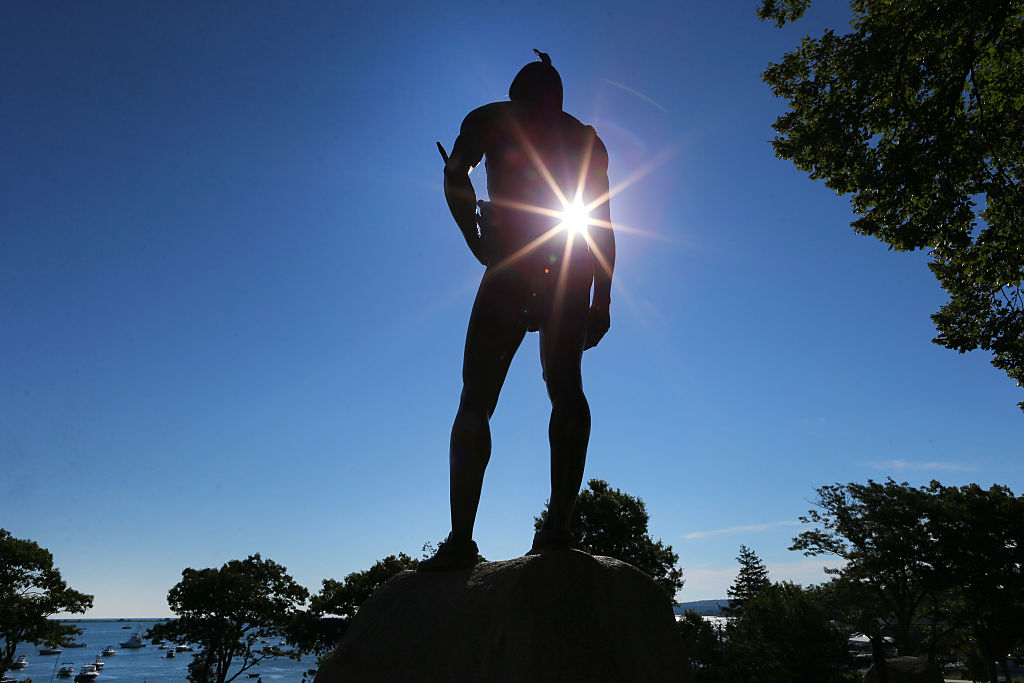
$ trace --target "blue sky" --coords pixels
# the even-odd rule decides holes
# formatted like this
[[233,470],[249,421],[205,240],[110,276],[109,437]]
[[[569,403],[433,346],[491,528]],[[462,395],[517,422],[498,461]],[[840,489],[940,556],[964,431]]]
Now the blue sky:
[[[848,202],[772,155],[770,125],[784,107],[760,81],[760,72],[805,34],[846,24],[848,7],[825,1],[785,31],[756,20],[754,1],[721,3],[174,3],[6,3],[0,9],[3,157],[0,184],[0,526],[49,548],[70,584],[97,597],[89,617],[168,615],[165,596],[184,568],[214,566],[258,552],[283,564],[308,588],[443,537],[448,532],[447,440],[458,397],[465,326],[480,271],[445,208],[436,139],[449,148],[467,111],[505,96],[511,79],[537,48],[549,52],[565,83],[565,109],[596,128],[609,149],[612,186],[626,185],[611,201],[612,220],[621,225],[610,334],[583,361],[594,424],[586,473],[647,501],[652,533],[678,551],[686,580],[680,601],[722,597],[734,576],[739,544],[755,549],[776,579],[819,582],[823,563],[786,550],[818,486],[868,478],[1023,486],[1020,391],[980,353],[961,356],[933,345],[930,317],[944,299],[921,254],[900,254],[852,231]],[[514,362],[492,425],[494,446],[476,530],[481,552],[491,560],[518,556],[531,544],[532,522],[548,495],[547,404],[532,334]]]

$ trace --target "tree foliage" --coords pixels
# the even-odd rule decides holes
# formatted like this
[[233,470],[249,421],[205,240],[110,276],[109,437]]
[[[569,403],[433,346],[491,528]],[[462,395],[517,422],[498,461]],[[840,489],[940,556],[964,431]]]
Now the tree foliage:
[[800,521],[816,526],[797,535],[791,548],[812,556],[826,554],[834,555],[846,561],[845,567],[826,571],[866,590],[858,591],[857,603],[865,613],[862,622],[869,637],[893,637],[900,654],[911,655],[919,650],[914,624],[924,619],[923,611],[931,604],[928,599],[936,594],[935,571],[940,556],[922,515],[928,504],[928,492],[890,481],[883,484],[874,482],[827,485],[818,489],[817,509],[812,509]]
[[[679,556],[660,540],[654,542],[648,531],[649,515],[643,500],[612,488],[604,480],[592,479],[578,497],[573,514],[573,529],[576,536],[576,547],[589,554],[609,556],[632,565],[648,574],[674,600],[684,581],[681,567],[676,566]],[[535,529],[541,529],[547,510],[546,504],[540,516],[535,518]]]
[[846,648],[848,634],[836,629],[819,588],[803,588],[788,582],[768,584],[747,601],[741,615],[727,627],[728,667],[732,675],[726,680],[755,681],[762,683],[790,683],[794,681],[814,681],[818,683],[846,681]]
[[770,584],[768,571],[763,562],[754,551],[741,544],[740,553],[737,559],[740,564],[740,569],[735,580],[726,592],[730,599],[729,604],[723,611],[728,616],[738,616],[742,614],[743,608],[746,603]]
[[21,643],[42,644],[49,646],[67,645],[71,637],[82,633],[78,628],[48,619],[52,615],[59,612],[81,613],[92,607],[94,597],[69,588],[63,579],[58,569],[54,567],[52,554],[32,540],[14,538],[6,529],[0,529],[0,641],[0,677],[14,664],[17,648]]
[[959,654],[965,659],[983,663],[983,668],[975,672],[992,681],[997,680],[996,661],[1007,667],[1006,654],[1024,646],[1024,622],[1020,617],[1020,605],[1024,604],[1024,497],[1016,497],[1007,487],[995,486],[985,490],[976,484],[959,487],[946,487],[933,483],[931,490],[941,504],[933,506],[929,519],[929,527],[945,558],[939,568],[940,578],[955,596],[950,602],[949,620],[963,628]]
[[264,645],[261,641],[268,639],[277,642],[308,597],[308,591],[294,581],[283,566],[255,554],[243,560],[231,560],[219,568],[185,569],[180,582],[170,589],[167,600],[171,610],[179,618],[151,628],[146,637],[199,644],[201,649],[189,667],[189,680],[195,683],[227,683],[266,659],[282,656],[295,656],[294,652],[286,652],[276,645]]
[[418,561],[403,553],[378,560],[370,569],[348,574],[342,581],[331,579],[323,579],[321,591],[311,598],[309,610],[296,619],[289,632],[289,639],[298,649],[321,657],[330,652],[341,639],[349,620],[354,617],[359,607],[378,589],[394,576],[403,571],[416,569]]
[[706,620],[694,610],[686,610],[677,621],[677,627],[696,681],[703,683],[715,683],[725,680],[723,644],[723,635],[721,631]]
[[[814,526],[796,536],[792,548],[808,555],[832,554],[846,561],[843,567],[829,570],[836,578],[835,589],[849,621],[870,637],[878,657],[883,637],[892,637],[899,654],[934,658],[940,640],[946,643],[955,629],[963,634],[965,644],[985,662],[1004,661],[1007,653],[1024,644],[1024,627],[1014,613],[1024,596],[1024,500],[1002,485],[984,489],[975,484],[949,488],[936,481],[918,489],[889,479],[885,482],[835,484],[818,489],[818,507],[800,520]],[[994,681],[995,671],[990,665],[989,678]]]
[[[1024,0],[853,0],[851,31],[841,35],[830,29],[818,38],[808,37],[762,74],[776,96],[787,99],[790,109],[775,122],[774,151],[840,194],[851,194],[852,208],[860,216],[852,225],[859,233],[879,238],[896,250],[929,249],[931,269],[950,299],[932,318],[939,332],[933,342],[962,353],[979,348],[993,352],[992,363],[1021,385],[1024,381],[1024,188]],[[758,15],[781,26],[801,17],[811,0],[762,0]]]

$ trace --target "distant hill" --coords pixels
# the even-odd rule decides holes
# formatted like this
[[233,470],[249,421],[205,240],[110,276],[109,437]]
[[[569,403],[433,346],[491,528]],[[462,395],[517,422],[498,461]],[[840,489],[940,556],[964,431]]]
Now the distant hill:
[[675,614],[679,615],[688,610],[692,610],[703,616],[721,616],[722,607],[728,605],[729,599],[718,599],[716,600],[704,600],[681,603],[673,608]]

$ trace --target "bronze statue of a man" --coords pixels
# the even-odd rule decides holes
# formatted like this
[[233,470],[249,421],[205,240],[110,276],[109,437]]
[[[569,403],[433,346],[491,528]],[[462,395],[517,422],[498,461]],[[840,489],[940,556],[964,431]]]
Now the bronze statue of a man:
[[[527,331],[539,331],[541,366],[552,408],[549,426],[551,457],[551,493],[545,523],[535,536],[531,553],[572,546],[571,517],[583,476],[592,417],[582,388],[581,365],[583,351],[596,345],[609,329],[609,306],[615,247],[608,202],[607,151],[593,129],[562,110],[562,82],[548,55],[538,52],[539,59],[520,70],[510,86],[508,102],[495,102],[476,109],[466,117],[444,168],[444,190],[450,210],[474,256],[486,267],[470,316],[464,353],[463,389],[450,440],[450,474],[451,532],[433,557],[419,563],[423,570],[455,569],[474,565],[478,552],[472,534],[485,471],[491,452],[489,422],[512,359]],[[490,202],[478,202],[468,172],[484,158]],[[589,212],[584,224],[568,217],[582,206]]]

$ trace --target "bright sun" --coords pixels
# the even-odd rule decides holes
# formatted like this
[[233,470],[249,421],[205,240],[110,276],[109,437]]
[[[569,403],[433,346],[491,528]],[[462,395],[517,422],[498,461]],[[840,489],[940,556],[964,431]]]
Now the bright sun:
[[576,234],[586,235],[589,218],[589,214],[582,200],[581,196],[577,194],[571,203],[566,204],[561,214],[562,220],[560,227]]

